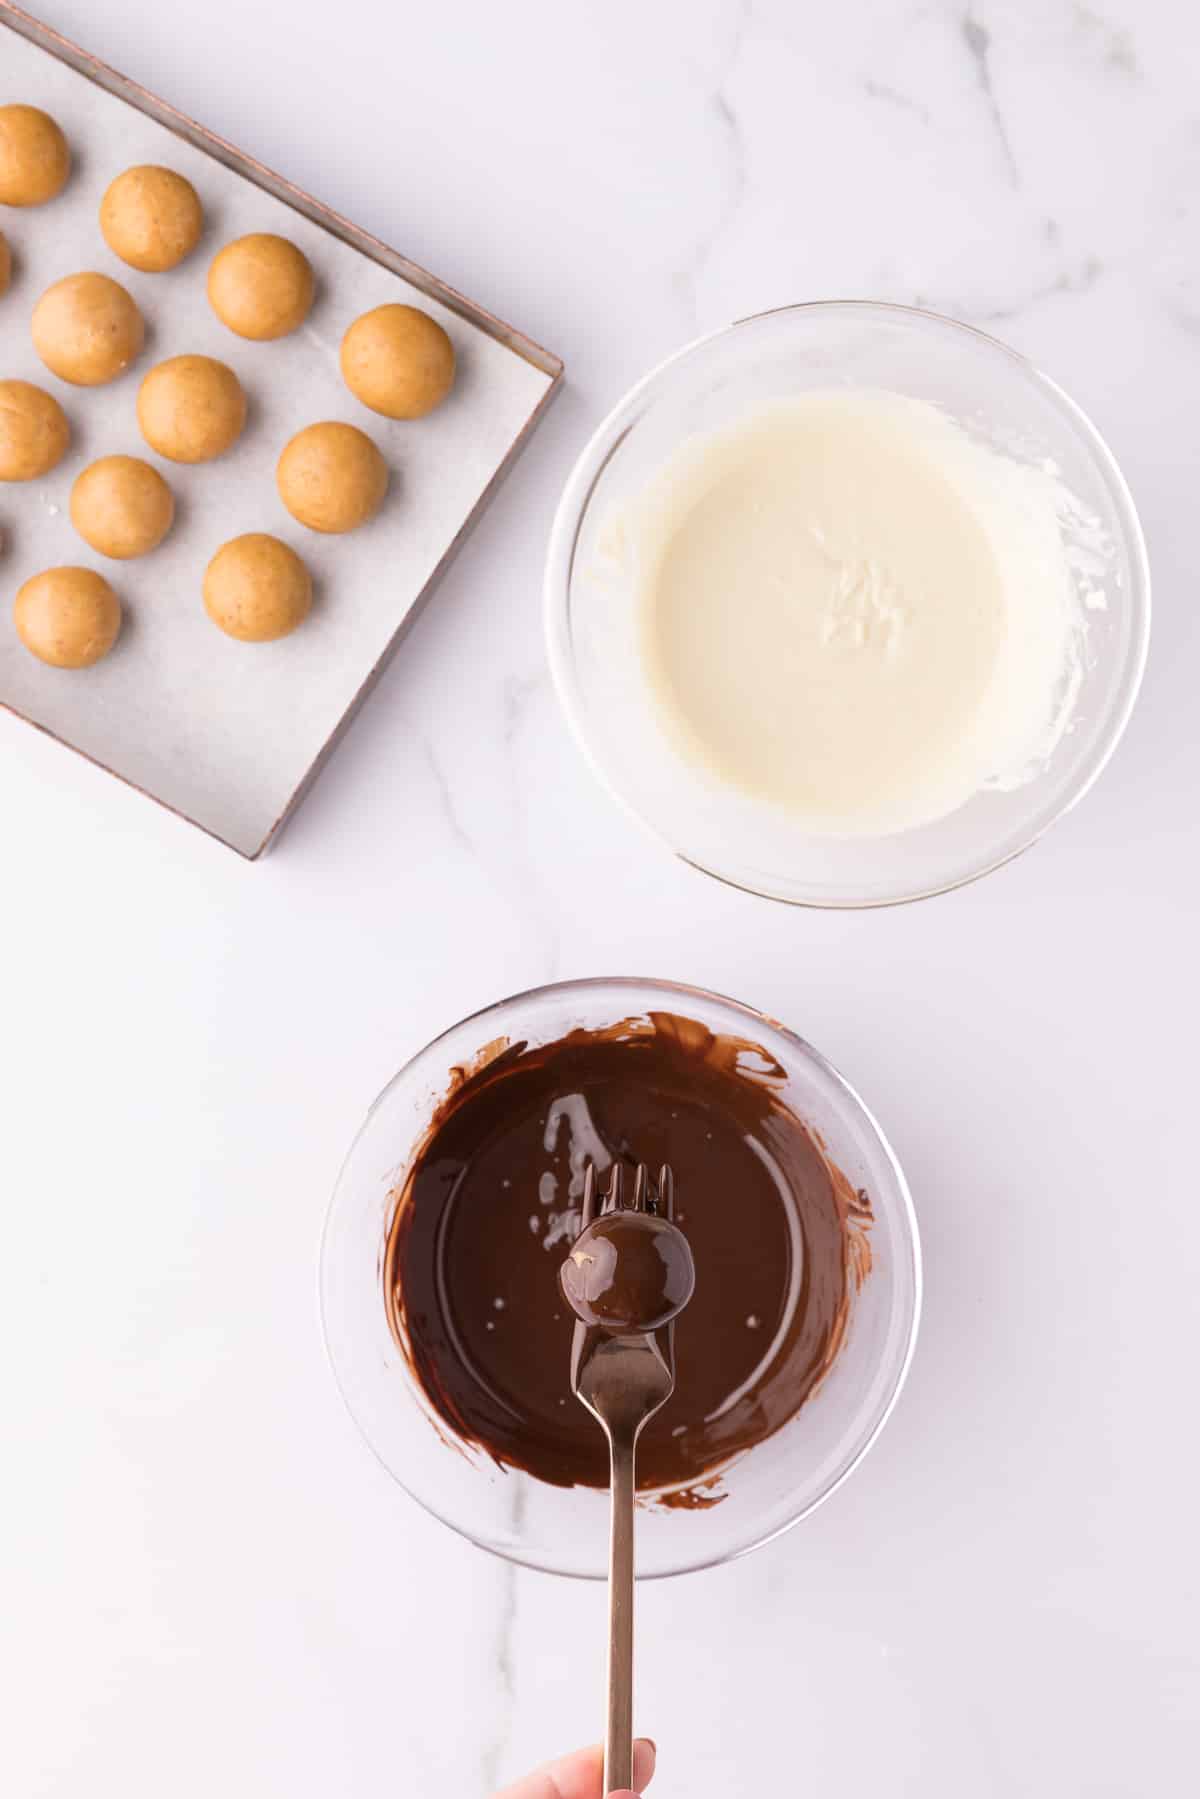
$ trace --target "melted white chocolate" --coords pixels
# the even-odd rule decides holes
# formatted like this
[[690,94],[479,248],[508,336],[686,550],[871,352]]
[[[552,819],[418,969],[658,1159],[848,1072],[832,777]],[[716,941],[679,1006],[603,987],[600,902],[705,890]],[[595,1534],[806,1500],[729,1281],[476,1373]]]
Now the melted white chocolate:
[[915,826],[948,814],[986,785],[1016,785],[1045,756],[1065,722],[1075,599],[1058,523],[1054,477],[984,446],[934,407],[890,392],[860,389],[815,392],[771,409],[719,437],[686,446],[658,478],[633,515],[645,668],[675,748],[728,782],[801,816],[810,829],[840,835],[881,833]]

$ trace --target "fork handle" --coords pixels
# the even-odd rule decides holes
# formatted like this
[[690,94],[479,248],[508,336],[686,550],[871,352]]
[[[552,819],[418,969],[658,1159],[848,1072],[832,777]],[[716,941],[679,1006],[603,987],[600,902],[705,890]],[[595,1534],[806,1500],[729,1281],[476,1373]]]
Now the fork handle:
[[634,1536],[635,1442],[610,1440],[611,1474],[610,1631],[608,1670],[608,1714],[603,1793],[632,1788],[633,1727]]

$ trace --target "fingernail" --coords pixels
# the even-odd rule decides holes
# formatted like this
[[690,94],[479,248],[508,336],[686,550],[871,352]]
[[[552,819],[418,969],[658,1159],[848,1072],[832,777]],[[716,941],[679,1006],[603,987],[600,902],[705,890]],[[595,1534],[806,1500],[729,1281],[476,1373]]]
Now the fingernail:
[[636,1792],[640,1794],[649,1783],[655,1771],[657,1755],[657,1748],[653,1739],[643,1738],[637,1740],[634,1745],[634,1779]]

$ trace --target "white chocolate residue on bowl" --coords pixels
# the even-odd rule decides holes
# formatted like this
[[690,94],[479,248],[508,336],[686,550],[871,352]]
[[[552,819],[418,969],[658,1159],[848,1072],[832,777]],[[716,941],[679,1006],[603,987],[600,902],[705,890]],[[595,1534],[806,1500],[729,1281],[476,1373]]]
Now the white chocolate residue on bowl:
[[1063,520],[1079,511],[1051,463],[1016,459],[978,439],[935,406],[897,393],[862,388],[814,391],[774,406],[711,438],[687,442],[605,533],[605,549],[630,565],[637,590],[643,669],[669,740],[681,756],[752,796],[785,809],[806,830],[844,838],[908,830],[948,815],[983,789],[1015,787],[1038,774],[1069,724],[1080,681],[1084,610],[1105,600],[1065,548]]

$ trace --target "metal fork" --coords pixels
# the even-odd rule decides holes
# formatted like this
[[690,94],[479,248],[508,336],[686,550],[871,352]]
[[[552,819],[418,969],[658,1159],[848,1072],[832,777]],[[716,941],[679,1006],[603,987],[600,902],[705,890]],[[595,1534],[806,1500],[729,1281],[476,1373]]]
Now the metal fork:
[[[644,1425],[669,1400],[675,1385],[672,1324],[656,1333],[615,1335],[577,1321],[572,1346],[571,1389],[603,1427],[609,1443],[611,1472],[610,1632],[608,1667],[608,1715],[603,1792],[632,1787],[635,1462],[637,1440]],[[652,1189],[646,1164],[637,1164],[631,1209],[673,1218],[673,1178],[669,1166],[663,1165],[656,1190]],[[624,1209],[624,1170],[616,1163],[598,1210],[607,1213]],[[585,1173],[581,1229],[586,1229],[598,1215],[595,1170],[589,1162]]]

